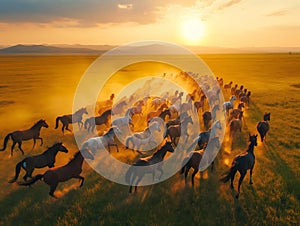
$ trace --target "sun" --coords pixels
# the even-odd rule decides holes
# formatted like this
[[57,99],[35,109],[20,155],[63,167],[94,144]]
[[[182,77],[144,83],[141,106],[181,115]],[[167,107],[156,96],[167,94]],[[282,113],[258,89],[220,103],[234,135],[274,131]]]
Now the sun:
[[199,44],[199,43],[203,37],[205,32],[205,28],[204,24],[202,20],[196,17],[191,17],[193,18],[186,18],[181,24],[181,34],[184,40],[187,44],[192,45]]

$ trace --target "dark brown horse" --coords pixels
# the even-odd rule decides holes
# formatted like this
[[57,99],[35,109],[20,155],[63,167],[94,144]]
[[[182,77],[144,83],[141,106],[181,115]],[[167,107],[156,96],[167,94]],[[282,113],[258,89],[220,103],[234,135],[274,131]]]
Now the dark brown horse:
[[253,184],[252,177],[252,173],[255,163],[254,146],[257,146],[257,136],[259,135],[252,135],[252,137],[249,133],[249,142],[250,142],[247,150],[234,158],[229,172],[224,175],[220,180],[221,181],[225,183],[230,180],[231,180],[231,188],[234,189],[233,183],[236,172],[239,171],[240,175],[240,177],[238,185],[238,192],[236,196],[237,200],[239,197],[240,191],[240,187],[248,169],[250,169],[250,184]]
[[13,154],[13,150],[16,144],[18,143],[18,147],[19,149],[22,153],[24,156],[24,152],[22,148],[22,141],[25,140],[29,140],[33,139],[34,143],[32,149],[33,149],[36,143],[36,141],[38,138],[41,142],[41,147],[43,144],[43,140],[40,136],[40,131],[42,127],[48,128],[48,125],[45,120],[39,120],[38,122],[33,125],[30,129],[26,130],[16,131],[8,134],[4,139],[4,145],[2,149],[0,149],[0,151],[4,151],[6,149],[9,138],[13,139],[13,143],[11,147],[11,157]]
[[[183,166],[180,173],[182,174],[185,173],[185,183],[187,183],[187,176],[190,169],[193,168],[194,170],[194,171],[191,178],[192,186],[194,186],[194,178],[197,173],[199,170],[199,168],[200,162],[204,153],[204,150],[200,151],[193,151],[191,155],[191,157],[187,157],[183,162],[183,163],[186,162]],[[210,142],[213,146],[219,149],[220,147],[219,137],[213,137]],[[214,162],[212,162],[211,167],[211,171],[213,171]],[[189,159],[188,161],[186,160]]]
[[266,141],[266,135],[270,128],[269,124],[270,118],[270,111],[269,113],[265,113],[264,116],[263,121],[259,122],[257,126],[257,130],[259,133],[261,138],[261,142]]
[[[176,138],[182,136],[180,135],[185,135],[186,137],[185,141],[186,140],[187,142],[189,135],[187,130],[188,128],[188,123],[193,124],[193,122],[191,116],[187,116],[189,117],[184,118],[180,124],[181,125],[173,125],[167,128],[166,135],[165,133],[165,138],[169,136],[169,139],[170,137],[172,143],[176,144],[175,142]],[[180,133],[183,132],[183,134]]]
[[[164,146],[162,147],[151,156],[147,158],[140,158],[130,167],[126,173],[125,178],[126,184],[130,185],[129,192],[130,194],[132,191],[132,186],[135,186],[135,192],[137,192],[137,187],[140,181],[141,181],[145,174],[150,173],[152,173],[154,181],[155,171],[155,170],[159,170],[161,173],[160,178],[163,174],[163,172],[162,165],[160,164],[163,160],[167,152],[171,152],[172,153],[174,152],[174,148],[172,143],[170,142],[166,142]],[[133,166],[146,166],[144,167],[134,168]],[[148,167],[152,165],[155,165],[152,167]],[[135,181],[137,177],[137,181],[135,183]]]
[[22,186],[29,186],[33,184],[37,181],[43,179],[44,182],[50,186],[50,190],[49,195],[55,198],[56,198],[54,194],[59,182],[64,182],[69,180],[73,178],[77,178],[81,180],[80,187],[82,187],[85,178],[80,175],[82,171],[82,166],[84,158],[91,159],[93,161],[94,157],[91,152],[85,149],[77,152],[72,160],[64,166],[47,170],[44,174],[39,174],[34,177],[30,180],[25,182],[19,182],[18,184]]
[[60,150],[60,152],[68,153],[68,152],[67,148],[62,145],[62,143],[57,143],[42,153],[43,154],[33,156],[29,156],[25,158],[16,165],[15,171],[15,175],[13,179],[9,181],[9,183],[13,183],[17,180],[21,170],[22,167],[26,172],[25,176],[22,178],[26,181],[28,177],[32,178],[32,174],[35,168],[42,168],[47,166],[50,168],[54,167],[55,162],[55,158],[57,154]]
[[88,132],[93,132],[96,126],[96,125],[100,125],[105,124],[108,128],[109,124],[109,116],[111,116],[111,110],[107,110],[99,116],[95,117],[91,117],[85,120],[84,127],[84,128],[88,130]]
[[64,134],[64,129],[65,129],[71,132],[72,131],[68,128],[69,124],[76,123],[78,123],[79,128],[81,128],[83,126],[82,117],[83,114],[88,114],[86,108],[81,108],[73,114],[66,115],[60,116],[56,118],[56,124],[55,129],[57,129],[59,125],[59,121],[61,121],[63,125],[62,127],[62,131]]
[[233,138],[237,132],[240,132],[241,134],[242,130],[242,124],[243,112],[242,110],[239,114],[238,119],[234,119],[230,121],[230,137]]

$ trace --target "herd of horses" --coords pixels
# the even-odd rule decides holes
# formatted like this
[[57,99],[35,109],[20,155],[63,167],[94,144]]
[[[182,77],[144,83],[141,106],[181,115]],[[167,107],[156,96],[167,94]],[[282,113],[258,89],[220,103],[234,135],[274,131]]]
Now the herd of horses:
[[[125,99],[114,104],[114,93],[97,112],[99,116],[86,118],[83,123],[84,115],[88,115],[87,108],[81,108],[73,114],[56,117],[55,130],[59,127],[60,121],[62,125],[62,132],[71,131],[68,125],[76,123],[80,129],[86,129],[88,133],[93,132],[97,126],[103,126],[107,131],[103,135],[90,138],[83,143],[80,149],[66,165],[59,167],[54,167],[56,156],[58,152],[68,153],[68,149],[58,142],[39,155],[28,156],[15,165],[15,175],[9,182],[16,183],[22,168],[26,173],[18,184],[22,186],[30,186],[40,179],[50,186],[50,195],[55,197],[54,193],[59,183],[74,178],[81,179],[80,187],[84,184],[84,177],[80,175],[84,158],[93,160],[97,150],[104,147],[111,151],[111,146],[115,146],[119,152],[118,146],[123,144],[126,149],[131,149],[141,155],[144,148],[152,149],[152,154],[145,158],[138,158],[132,166],[156,166],[137,171],[130,167],[126,173],[125,180],[130,186],[129,193],[135,186],[135,192],[145,174],[151,173],[154,181],[155,172],[160,171],[160,179],[163,174],[162,162],[168,152],[173,153],[180,144],[177,138],[184,137],[182,142],[190,144],[187,150],[190,154],[183,162],[181,172],[185,177],[186,184],[189,170],[194,169],[191,179],[192,186],[194,183],[194,178],[198,171],[200,162],[209,142],[218,148],[222,147],[216,131],[223,128],[216,116],[218,112],[223,112],[227,120],[226,124],[230,132],[229,137],[235,137],[242,130],[243,112],[249,107],[251,93],[243,85],[239,87],[231,82],[224,84],[222,78],[213,78],[209,76],[204,76],[203,80],[205,91],[199,88],[195,89],[184,98],[184,93],[176,90],[173,95],[169,94],[162,97],[146,97],[134,102],[130,107]],[[233,159],[230,171],[221,177],[220,181],[225,182],[231,180],[231,188],[233,188],[233,183],[236,172],[240,172],[240,176],[236,198],[239,197],[241,184],[248,170],[250,170],[250,184],[252,184],[252,173],[255,162],[254,148],[257,144],[257,135],[249,135],[249,145],[247,149]],[[45,120],[40,120],[30,128],[9,133],[4,139],[4,145],[0,151],[4,151],[10,138],[13,142],[11,149],[11,157],[16,144],[24,156],[22,141],[33,139],[33,149],[38,138],[43,145],[43,140],[40,136],[40,129],[49,127]],[[263,143],[266,139],[266,135],[269,130],[270,113],[265,113],[263,120],[257,124],[257,130]],[[205,131],[200,131],[197,137],[189,137],[189,128],[194,124],[193,115],[201,116]],[[221,106],[217,100],[220,94],[220,90],[213,88],[217,85],[222,88],[225,93],[231,94],[230,99]],[[136,119],[144,116],[147,125],[143,131],[134,132]],[[35,168],[43,168],[48,166],[50,168],[44,174],[32,175]],[[236,106],[235,101],[240,101]],[[205,111],[206,107],[210,110]],[[119,141],[123,138],[124,142]]]

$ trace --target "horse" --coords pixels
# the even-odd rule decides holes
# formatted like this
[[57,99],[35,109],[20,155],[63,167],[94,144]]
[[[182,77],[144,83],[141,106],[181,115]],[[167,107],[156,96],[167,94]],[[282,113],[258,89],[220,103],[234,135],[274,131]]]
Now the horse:
[[122,130],[122,132],[126,134],[123,135],[127,135],[130,131],[129,132],[130,128],[127,126],[131,126],[129,127],[134,128],[134,125],[132,121],[132,116],[129,111],[125,115],[125,116],[117,118],[112,121],[111,126],[116,127],[120,130]]
[[246,95],[246,96],[241,97],[240,101],[244,103],[249,106],[250,101],[251,91],[248,91]]
[[124,108],[127,104],[125,100],[122,101],[113,106],[112,110],[112,114],[115,115],[121,114],[122,113]]
[[109,118],[110,115],[111,117],[111,110],[107,110],[100,116],[95,117],[91,117],[85,120],[84,127],[84,128],[88,130],[88,132],[93,132],[96,126],[96,125],[100,125],[105,124],[107,126],[108,126]]
[[236,100],[236,96],[231,96],[230,101],[226,102],[223,103],[223,111],[226,111],[227,114],[229,110],[232,109],[233,109],[234,101]]
[[170,119],[171,117],[171,111],[168,109],[163,111],[159,114],[158,118],[159,117],[163,120],[165,121],[166,116],[168,115]]
[[235,118],[237,119],[245,106],[243,102],[240,102],[237,108],[232,110],[230,113],[230,115],[228,121],[230,121],[234,118]]
[[61,152],[68,153],[68,152],[67,148],[62,145],[62,143],[56,143],[41,154],[33,156],[29,156],[23,159],[23,160],[16,164],[15,171],[15,175],[13,179],[9,181],[9,183],[13,183],[17,180],[20,173],[22,167],[26,172],[26,173],[23,178],[26,181],[28,177],[32,178],[32,174],[35,168],[42,168],[48,166],[49,168],[53,168],[55,163],[55,158],[58,152]]
[[147,120],[148,122],[151,118],[155,117],[158,117],[163,112],[164,108],[168,108],[169,107],[165,104],[164,104],[162,105],[161,105],[157,111],[149,112],[147,115]]
[[[175,144],[175,142],[176,138],[182,136],[180,135],[184,135],[186,136],[186,140],[188,140],[189,135],[187,131],[188,127],[188,123],[193,124],[193,122],[191,116],[187,116],[189,117],[184,118],[181,123],[180,125],[173,125],[167,128],[166,135],[165,133],[165,138],[169,136],[171,140],[171,142]],[[181,131],[182,129],[184,134],[181,134]]]
[[[126,173],[125,178],[126,183],[130,184],[129,193],[133,192],[132,191],[132,187],[135,186],[135,192],[137,192],[137,187],[140,181],[141,181],[145,174],[150,173],[152,173],[153,177],[153,181],[154,180],[155,174],[155,170],[159,170],[161,173],[159,180],[163,174],[162,164],[164,164],[162,162],[167,152],[171,152],[172,153],[174,152],[174,148],[172,143],[170,142],[166,142],[160,149],[156,151],[153,155],[146,158],[140,158],[130,167]],[[142,166],[138,169],[134,168],[133,166]],[[135,183],[135,181],[137,177],[137,181]],[[148,166],[146,167],[141,167],[143,166]],[[151,166],[153,167],[148,167]]]
[[130,148],[129,147],[129,142],[133,143],[132,144],[132,148],[130,149],[134,150],[141,151],[141,147],[142,145],[154,143],[156,145],[154,134],[155,131],[161,132],[160,123],[156,122],[152,122],[143,132],[135,133],[131,135],[126,138],[126,149]]
[[216,129],[222,129],[222,126],[219,119],[218,121],[216,121],[208,131],[201,132],[198,137],[194,139],[194,140],[187,150],[188,152],[195,148],[196,144],[198,144],[199,149],[201,149],[205,148],[205,147],[209,141],[210,137],[215,137],[216,135]]
[[202,114],[202,117],[204,124],[205,129],[208,130],[209,126],[211,120],[216,120],[216,113],[219,109],[220,111],[220,108],[218,104],[214,106],[211,112],[207,111]]
[[30,180],[25,182],[19,182],[18,184],[21,186],[30,186],[39,180],[43,180],[44,182],[50,186],[50,190],[49,195],[55,198],[57,197],[54,194],[55,191],[59,183],[60,182],[64,182],[69,180],[73,178],[76,178],[81,180],[80,187],[82,187],[84,182],[84,177],[80,175],[82,171],[82,166],[84,158],[94,160],[94,156],[93,155],[90,151],[86,150],[82,150],[77,152],[76,153],[73,159],[69,161],[70,162],[65,165],[60,167],[47,170],[44,174],[39,174],[34,177]]
[[94,154],[96,153],[97,149],[104,148],[102,147],[107,147],[109,152],[111,152],[110,148],[111,146],[115,146],[117,150],[118,153],[119,151],[119,150],[114,138],[115,138],[115,134],[119,134],[121,133],[119,129],[116,127],[111,127],[103,136],[99,137],[94,137],[89,139],[83,143],[81,148],[82,150],[86,149],[90,151]]
[[30,129],[24,130],[19,130],[8,134],[4,139],[4,144],[2,149],[0,149],[0,151],[4,151],[6,149],[9,138],[13,139],[13,143],[11,147],[11,156],[13,155],[13,151],[16,144],[18,143],[18,147],[21,152],[22,152],[22,155],[24,155],[24,152],[22,148],[22,141],[24,140],[28,140],[33,139],[34,143],[32,149],[32,151],[35,146],[37,138],[38,139],[41,141],[41,147],[43,144],[43,140],[40,136],[40,131],[42,127],[48,128],[49,127],[45,120],[43,120],[41,119],[33,125]]
[[200,99],[200,101],[196,101],[194,102],[194,106],[197,111],[198,112],[201,107],[203,113],[204,110],[204,107],[205,103],[204,102],[206,98],[205,94],[204,96],[203,94]]
[[68,128],[69,124],[76,123],[78,123],[79,128],[81,128],[83,125],[82,118],[83,114],[88,114],[87,109],[85,108],[81,108],[73,114],[66,115],[60,116],[56,118],[56,124],[55,129],[57,129],[59,125],[59,121],[61,121],[63,125],[62,127],[62,131],[64,134],[64,129],[65,129],[71,132],[72,131]]
[[238,86],[238,84],[235,84],[235,86],[231,88],[231,95],[235,95],[235,92]]
[[231,80],[229,83],[224,85],[224,88],[227,93],[228,88],[229,89],[231,89],[231,86],[233,82]]
[[259,122],[257,125],[257,130],[259,133],[261,138],[261,142],[266,141],[266,135],[270,128],[269,122],[270,120],[270,114],[272,113],[268,112],[270,113],[265,113],[263,119],[263,121]]
[[187,112],[183,112],[183,113],[179,115],[176,119],[168,121],[166,124],[166,126],[167,128],[171,126],[172,125],[179,125],[183,119],[189,116]]
[[240,177],[238,185],[238,192],[236,196],[237,200],[239,198],[240,192],[240,187],[248,169],[250,169],[250,184],[253,184],[252,177],[252,173],[255,163],[254,146],[257,146],[257,136],[259,135],[252,135],[252,137],[249,133],[249,144],[248,149],[244,152],[240,154],[233,159],[231,167],[228,173],[227,173],[219,180],[225,183],[230,180],[231,180],[231,188],[234,189],[233,183],[236,172],[239,171],[240,175]]
[[[191,156],[184,159],[183,163],[186,162],[183,166],[181,170],[180,174],[185,174],[185,183],[187,183],[187,176],[190,169],[193,168],[194,170],[191,179],[192,186],[194,186],[194,178],[197,173],[199,170],[199,165],[205,150],[201,150],[203,151],[195,151],[191,152]],[[211,139],[212,144],[219,149],[220,147],[219,137],[215,137]],[[212,162],[211,167],[211,171],[213,171],[214,162]],[[189,159],[188,161],[186,160]]]
[[239,97],[239,94],[243,92],[244,87],[242,84],[239,89],[235,90],[235,96],[238,97]]
[[233,138],[237,132],[240,132],[241,134],[242,126],[242,122],[243,112],[242,110],[239,114],[238,119],[235,119],[231,120],[230,125],[230,137]]

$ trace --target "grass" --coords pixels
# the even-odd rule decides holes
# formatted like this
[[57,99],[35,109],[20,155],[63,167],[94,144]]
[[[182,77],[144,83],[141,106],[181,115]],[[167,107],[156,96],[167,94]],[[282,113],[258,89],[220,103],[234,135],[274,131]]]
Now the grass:
[[[77,189],[78,181],[73,180],[60,184],[57,193],[61,198],[56,200],[48,196],[48,186],[40,182],[29,188],[20,187],[14,184],[8,184],[7,181],[13,176],[15,164],[23,158],[17,150],[12,158],[8,158],[9,151],[0,153],[0,225],[200,225],[298,225],[300,213],[300,175],[299,164],[300,160],[299,145],[300,125],[299,120],[300,102],[299,83],[300,56],[279,54],[271,55],[266,54],[258,55],[206,55],[202,57],[217,76],[223,77],[225,82],[233,81],[233,83],[244,84],[252,93],[250,107],[246,111],[246,122],[247,127],[243,127],[243,132],[236,140],[230,149],[225,142],[216,160],[215,171],[198,174],[194,188],[184,184],[183,178],[177,174],[162,183],[140,188],[138,194],[128,195],[128,187],[110,182],[96,173],[85,163],[83,174],[86,178],[84,186]],[[40,118],[45,118],[50,125],[50,129],[43,129],[41,134],[45,141],[45,145],[30,151],[32,142],[24,142],[25,154],[38,154],[56,141],[63,141],[71,152],[67,154],[58,153],[56,165],[64,165],[77,149],[72,134],[62,135],[60,130],[53,130],[55,116],[71,112],[73,93],[82,74],[96,56],[0,56],[0,140],[8,133],[18,129],[29,127]],[[254,185],[249,185],[249,175],[246,176],[242,186],[242,192],[239,200],[234,199],[235,192],[230,191],[229,184],[219,184],[218,179],[221,174],[227,171],[233,157],[246,148],[248,132],[256,133],[256,125],[266,111],[271,113],[271,128],[268,134],[267,143],[260,143],[255,150],[256,160],[253,177]],[[34,173],[44,172],[43,168]],[[229,94],[224,93],[227,99]]]

